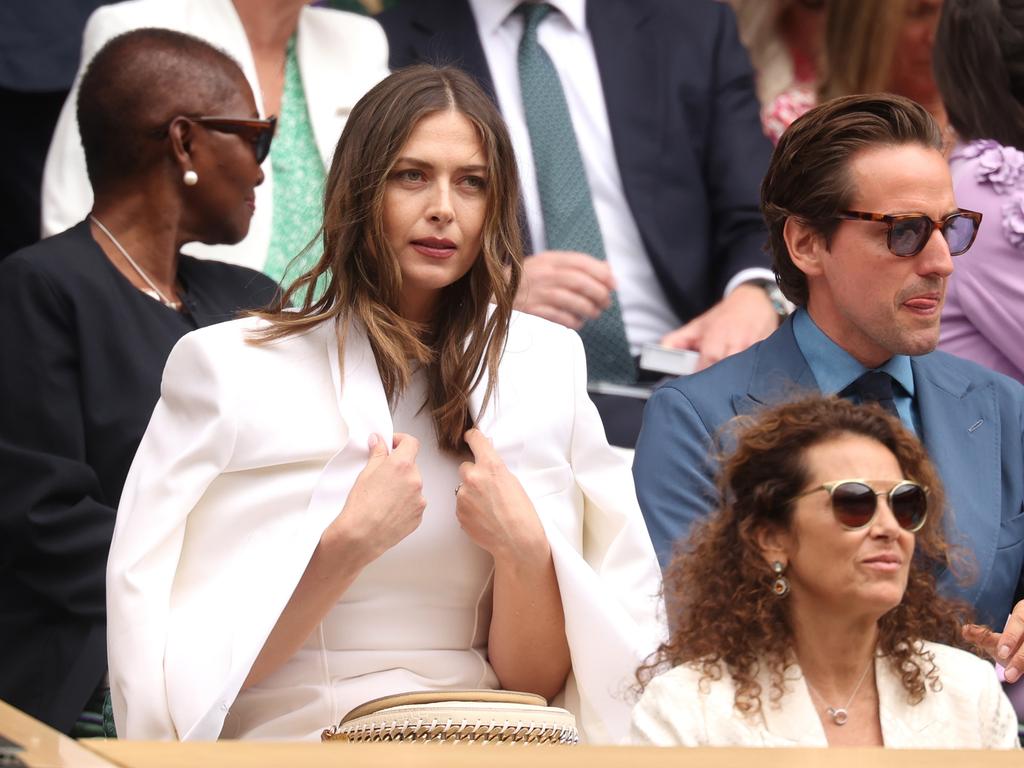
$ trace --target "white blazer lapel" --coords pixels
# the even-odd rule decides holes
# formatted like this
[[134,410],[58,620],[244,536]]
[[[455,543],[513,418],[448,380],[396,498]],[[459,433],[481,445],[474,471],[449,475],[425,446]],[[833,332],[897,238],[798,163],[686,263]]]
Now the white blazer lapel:
[[393,439],[393,424],[388,404],[371,347],[361,324],[353,320],[344,343],[344,361],[341,365],[336,333],[327,334],[325,353],[328,359],[335,390],[336,404],[348,431],[347,441],[325,466],[313,491],[307,513],[309,525],[326,527],[341,510],[345,500],[359,472],[364,468],[369,455],[368,442],[370,435],[376,433],[390,446]]
[[802,672],[797,664],[788,668],[784,674],[785,694],[779,702],[770,701],[771,684],[770,675],[766,668],[761,670],[757,678],[761,686],[762,715],[765,729],[772,737],[765,740],[765,746],[782,746],[827,747],[827,739]]
[[483,400],[490,378],[485,368],[479,384],[470,394],[470,414],[475,420],[475,425],[485,436],[489,438],[512,475],[517,475],[523,448],[522,432],[517,410],[522,405],[518,396],[513,376],[507,374],[510,361],[506,358],[502,363],[502,378],[484,409]]

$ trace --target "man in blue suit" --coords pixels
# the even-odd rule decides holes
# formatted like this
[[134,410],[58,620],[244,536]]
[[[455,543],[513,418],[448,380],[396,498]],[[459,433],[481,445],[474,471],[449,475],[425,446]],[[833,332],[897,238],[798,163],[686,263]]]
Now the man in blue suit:
[[[666,563],[673,543],[716,507],[714,446],[729,447],[726,426],[734,417],[810,390],[877,402],[897,414],[922,439],[945,484],[948,498],[947,536],[974,556],[973,581],[959,585],[949,572],[941,576],[942,587],[975,605],[979,618],[1000,630],[1021,594],[1024,547],[1024,387],[1009,378],[934,349],[952,258],[971,246],[981,215],[958,211],[937,125],[919,105],[896,96],[852,96],[819,106],[793,124],[777,146],[762,188],[762,210],[769,226],[770,245],[780,288],[799,309],[771,337],[699,374],[674,380],[655,392],[648,404],[633,466],[639,499],[659,557]],[[1003,638],[1018,646],[1024,614],[1022,604]],[[1023,655],[1016,672],[1024,671]]]
[[[397,5],[377,17],[387,32],[393,69],[419,62],[454,64],[473,74],[497,102],[509,126],[519,165],[529,235],[524,280],[515,306],[576,329],[608,305],[613,287],[621,305],[625,335],[634,356],[645,342],[699,350],[705,365],[744,348],[777,328],[778,316],[764,284],[772,278],[764,251],[765,232],[757,205],[757,191],[771,151],[762,132],[752,70],[728,4],[707,0],[557,0],[529,5],[550,10],[537,27],[537,39],[558,72],[608,260],[551,246],[548,218],[538,192],[538,170],[530,142],[541,140],[529,130],[523,100],[534,83],[521,81],[518,63],[524,37],[524,5],[518,0],[418,0]],[[643,401],[594,396],[612,442],[632,446],[639,428]]]

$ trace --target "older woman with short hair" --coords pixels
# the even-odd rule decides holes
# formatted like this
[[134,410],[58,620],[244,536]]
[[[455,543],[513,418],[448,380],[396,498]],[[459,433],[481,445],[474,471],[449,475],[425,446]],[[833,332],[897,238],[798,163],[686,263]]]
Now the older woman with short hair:
[[670,566],[664,583],[673,634],[637,675],[645,691],[633,714],[633,743],[697,746],[861,746],[977,748],[1011,748],[1017,745],[1016,718],[989,664],[965,651],[959,624],[968,609],[936,594],[935,570],[953,566],[956,558],[942,534],[943,493],[939,479],[919,442],[894,418],[875,406],[857,406],[840,399],[815,397],[768,409],[739,430],[736,449],[724,461],[719,480],[723,501],[718,513],[698,528]]
[[272,280],[247,268],[181,255],[185,242],[236,243],[248,233],[256,187],[264,180],[260,166],[273,136],[273,121],[258,119],[253,94],[236,62],[196,37],[148,28],[111,39],[91,62],[79,89],[78,115],[95,201],[88,218],[68,230],[11,255],[0,267],[0,560],[0,697],[60,730],[100,736],[106,655],[104,575],[117,505],[130,464],[159,395],[161,374],[170,349],[187,332],[231,318],[240,311],[265,307],[277,290]]

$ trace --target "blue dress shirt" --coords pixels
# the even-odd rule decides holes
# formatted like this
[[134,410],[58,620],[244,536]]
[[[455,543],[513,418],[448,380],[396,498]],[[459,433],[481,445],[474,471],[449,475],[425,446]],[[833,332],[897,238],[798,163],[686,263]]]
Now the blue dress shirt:
[[797,345],[805,359],[822,393],[829,394],[838,394],[869,370],[878,370],[888,373],[895,381],[894,400],[897,411],[904,424],[920,436],[919,417],[914,401],[915,387],[910,357],[905,355],[895,355],[878,368],[868,369],[828,337],[816,324],[806,310],[798,309],[793,316],[793,331]]

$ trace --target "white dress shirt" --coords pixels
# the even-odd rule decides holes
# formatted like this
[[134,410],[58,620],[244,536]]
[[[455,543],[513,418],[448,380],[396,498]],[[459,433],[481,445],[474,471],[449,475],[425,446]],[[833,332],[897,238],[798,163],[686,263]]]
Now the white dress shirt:
[[[683,320],[676,315],[658,281],[626,199],[614,151],[605,102],[592,42],[585,20],[585,0],[559,0],[549,3],[557,9],[540,22],[537,38],[559,73],[583,162],[608,261],[614,275],[628,340],[635,353],[643,343],[656,342],[666,333],[680,326]],[[535,167],[521,96],[517,56],[523,29],[523,17],[515,12],[520,0],[470,0],[500,108],[507,123],[518,162],[526,213],[532,238],[532,252],[541,252],[547,248]]]

